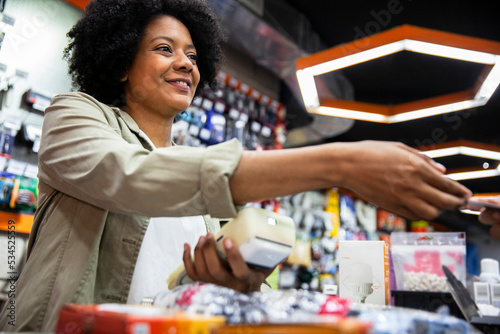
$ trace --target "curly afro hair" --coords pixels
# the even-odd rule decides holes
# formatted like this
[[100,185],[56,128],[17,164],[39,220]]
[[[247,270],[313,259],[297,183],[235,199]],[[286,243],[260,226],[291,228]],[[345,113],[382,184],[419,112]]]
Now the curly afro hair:
[[221,45],[224,40],[223,32],[215,13],[209,5],[203,0],[92,0],[86,7],[82,17],[66,35],[71,39],[64,54],[69,63],[69,69],[75,88],[92,96],[104,103],[117,106],[124,105],[123,84],[120,80],[134,60],[140,42],[146,28],[151,20],[162,15],[171,15],[180,21],[188,28],[197,51],[197,63],[200,73],[200,82],[198,86],[198,91],[205,86],[215,87],[217,71],[224,60]]

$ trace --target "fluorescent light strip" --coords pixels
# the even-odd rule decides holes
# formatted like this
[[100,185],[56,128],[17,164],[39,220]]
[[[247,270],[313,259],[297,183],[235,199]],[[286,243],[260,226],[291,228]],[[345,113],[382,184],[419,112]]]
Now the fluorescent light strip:
[[404,40],[405,50],[419,53],[423,53],[431,55],[454,59],[471,62],[486,64],[492,65],[496,63],[496,56],[493,54],[483,52],[475,51],[454,47],[419,41],[413,40]]
[[448,148],[445,148],[432,150],[420,152],[423,154],[431,158],[444,157],[446,156],[457,155],[461,153],[461,148],[463,147],[452,147]]
[[[339,117],[356,119],[360,120],[381,122],[388,123],[395,123],[442,114],[460,110],[468,109],[482,105],[486,104],[485,103],[472,100],[467,100],[445,105],[422,109],[417,110],[390,116],[367,112],[358,111],[347,109],[335,108],[320,106],[317,108],[322,110],[317,113]],[[312,100],[312,98],[308,96],[307,101]]]
[[317,91],[317,89],[314,78],[309,68],[305,69],[296,71],[296,74],[303,99],[306,108],[317,107],[319,106],[319,97]]
[[497,169],[484,170],[476,171],[465,172],[448,174],[446,176],[451,179],[456,181],[461,180],[473,179],[491,177],[499,176],[500,172],[497,167]]
[[465,155],[478,157],[491,159],[496,160],[500,160],[500,152],[498,152],[487,150],[468,147],[462,147],[461,154]]
[[498,56],[488,53],[441,45],[437,44],[413,40],[407,39],[391,43],[333,60],[309,67],[313,75],[319,75],[357,64],[405,50],[408,51],[427,54],[442,57],[491,65],[498,63]]
[[339,117],[353,119],[364,120],[369,121],[387,123],[388,117],[384,115],[373,113],[352,110],[348,109],[334,108],[330,107],[320,106],[321,107],[315,108],[314,113],[321,114],[321,115]]
[[316,76],[364,62],[404,50],[404,41],[398,41],[371,49],[329,61],[316,65],[312,66],[308,68],[312,74]]
[[471,156],[488,159],[500,160],[500,152],[493,151],[462,146],[453,147],[433,150],[421,152],[431,158],[435,158],[461,154]]
[[497,63],[491,70],[484,81],[474,99],[486,99],[486,102],[490,98],[497,88],[500,82],[500,56],[496,56]]
[[449,104],[426,108],[408,112],[395,115],[389,117],[389,122],[394,123],[411,120],[443,114],[455,111],[468,109],[479,106],[484,105],[487,101],[466,100]]
[[[406,39],[364,51],[316,65],[297,71],[297,77],[306,109],[314,108],[314,112],[325,115],[369,121],[388,123],[396,123],[468,109],[485,105],[500,84],[500,56],[493,54],[413,40]],[[472,62],[494,65],[479,89],[474,99],[412,111],[391,116],[382,115],[366,112],[335,108],[323,107],[319,105],[319,98],[315,82],[314,76],[323,74],[404,50]]]

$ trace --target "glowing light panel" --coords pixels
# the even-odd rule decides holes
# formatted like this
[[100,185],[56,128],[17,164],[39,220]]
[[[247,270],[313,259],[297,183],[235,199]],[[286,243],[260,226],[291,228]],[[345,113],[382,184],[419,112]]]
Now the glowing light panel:
[[[311,113],[383,123],[397,123],[481,106],[486,104],[500,83],[500,43],[481,39],[405,25],[396,28],[302,58],[297,61],[297,77],[306,109]],[[461,94],[450,94],[439,99],[434,98],[418,100],[407,104],[391,106],[372,105],[353,101],[349,101],[349,108],[338,102],[343,100],[331,100],[327,103],[319,97],[313,77],[389,55],[401,51],[407,51],[428,54],[434,56],[443,57],[482,64],[490,71],[479,78],[474,88]]]

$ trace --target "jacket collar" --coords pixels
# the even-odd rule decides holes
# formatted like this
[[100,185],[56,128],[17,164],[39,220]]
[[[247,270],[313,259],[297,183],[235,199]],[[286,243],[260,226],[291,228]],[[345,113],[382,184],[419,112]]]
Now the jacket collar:
[[[112,107],[113,111],[120,117],[122,118],[129,129],[133,132],[139,137],[140,137],[142,143],[147,145],[146,148],[150,150],[156,149],[155,148],[151,141],[146,135],[138,126],[134,119],[126,112],[121,109],[116,107]],[[172,142],[172,146],[177,146],[173,141]]]

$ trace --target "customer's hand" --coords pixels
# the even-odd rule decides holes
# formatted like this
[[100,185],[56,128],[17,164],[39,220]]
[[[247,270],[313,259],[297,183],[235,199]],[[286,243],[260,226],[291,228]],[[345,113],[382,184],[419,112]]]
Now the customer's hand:
[[244,293],[256,291],[260,291],[261,286],[265,280],[272,272],[274,268],[266,270],[252,268],[247,265],[241,255],[238,249],[234,244],[232,240],[228,238],[224,240],[224,246],[227,258],[227,265],[222,261],[217,253],[213,233],[209,233],[205,236],[200,238],[194,250],[194,261],[193,261],[189,245],[185,243],[183,258],[186,272],[191,279],[195,281],[200,281],[225,286]]
[[[481,210],[479,217],[480,222],[487,225],[491,225],[490,231],[490,235],[495,239],[500,240],[500,209],[486,208],[473,205],[468,205],[467,208],[473,210]],[[493,204],[500,205],[500,196],[495,197],[474,197],[470,198],[476,202],[492,203]]]
[[[356,143],[352,143],[349,162],[350,166],[344,169],[349,172],[343,183],[362,197],[385,209],[410,219],[435,219],[443,209],[455,209],[466,204],[466,199],[471,196],[471,192],[464,186],[444,176],[445,168],[417,150],[402,144],[394,142],[363,141]],[[335,172],[334,165],[331,171]]]

